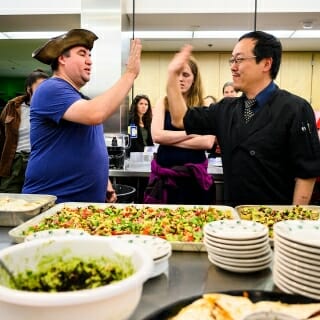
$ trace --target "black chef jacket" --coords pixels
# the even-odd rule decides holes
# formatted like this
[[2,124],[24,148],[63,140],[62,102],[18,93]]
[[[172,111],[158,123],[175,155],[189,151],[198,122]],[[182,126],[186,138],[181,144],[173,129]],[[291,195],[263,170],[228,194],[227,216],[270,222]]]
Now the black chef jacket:
[[307,101],[284,90],[276,88],[267,101],[255,114],[248,124],[244,123],[243,112],[243,98],[225,98],[215,105],[202,108],[190,108],[184,118],[184,125],[187,133],[206,134],[216,135],[221,148],[224,173],[224,179],[225,203],[233,206],[244,204],[292,204],[296,176],[303,179],[320,176],[320,144],[317,132],[314,111]]

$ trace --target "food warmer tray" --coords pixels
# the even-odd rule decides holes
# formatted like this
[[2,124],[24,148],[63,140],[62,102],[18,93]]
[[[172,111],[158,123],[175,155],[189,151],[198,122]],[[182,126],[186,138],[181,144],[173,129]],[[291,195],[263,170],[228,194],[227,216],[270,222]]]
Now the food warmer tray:
[[[243,296],[244,292],[248,294],[248,298],[255,303],[261,301],[279,301],[283,303],[293,304],[318,303],[320,302],[317,300],[299,295],[288,294],[279,292],[266,291],[256,290],[250,290],[246,291],[234,291],[216,292],[236,296]],[[188,297],[177,301],[165,306],[143,318],[142,320],[167,320],[177,315],[180,310],[193,302],[198,299],[202,297],[202,295],[197,295],[192,297]]]
[[[124,204],[96,203],[71,202],[67,202],[58,204],[46,211],[9,231],[9,235],[15,243],[19,243],[24,241],[25,235],[22,233],[27,230],[31,226],[37,224],[42,220],[55,214],[64,207],[78,208],[79,207],[86,207],[90,205],[96,206],[100,208],[104,208],[109,206],[113,206],[117,208],[124,208],[129,206],[133,206],[139,209],[140,208],[148,207],[155,208],[170,208],[175,209],[179,207],[183,207],[187,209],[198,208],[202,208],[206,209],[210,207],[218,210],[225,211],[230,210],[232,215],[234,219],[240,219],[235,209],[231,207],[227,206],[213,205],[209,206],[201,205],[167,205],[133,204]],[[206,251],[205,245],[201,242],[177,242],[172,241],[172,250],[179,251]]]
[[[17,226],[21,224],[34,217],[40,213],[45,211],[54,206],[57,197],[52,195],[28,194],[2,193],[0,193],[0,226],[13,227]],[[15,201],[18,204],[15,207]],[[10,208],[9,209],[8,204],[10,204]]]

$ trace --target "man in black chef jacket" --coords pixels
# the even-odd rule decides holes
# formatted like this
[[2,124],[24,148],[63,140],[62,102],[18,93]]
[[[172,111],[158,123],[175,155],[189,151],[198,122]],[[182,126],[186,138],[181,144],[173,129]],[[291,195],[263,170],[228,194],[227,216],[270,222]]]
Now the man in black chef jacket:
[[172,119],[172,124],[177,127],[184,127],[187,133],[216,135],[221,147],[224,172],[225,203],[233,206],[243,204],[295,204],[304,205],[309,203],[316,177],[320,175],[320,145],[317,133],[314,111],[308,102],[302,98],[279,88],[274,82],[279,70],[281,61],[282,47],[280,41],[270,34],[260,31],[254,31],[243,35],[236,44],[230,57],[229,62],[235,89],[244,93],[241,97],[231,98],[225,98],[213,106],[201,108],[194,108],[186,106],[179,87],[179,73],[191,55],[192,47],[187,45],[178,52],[169,65],[167,91]]

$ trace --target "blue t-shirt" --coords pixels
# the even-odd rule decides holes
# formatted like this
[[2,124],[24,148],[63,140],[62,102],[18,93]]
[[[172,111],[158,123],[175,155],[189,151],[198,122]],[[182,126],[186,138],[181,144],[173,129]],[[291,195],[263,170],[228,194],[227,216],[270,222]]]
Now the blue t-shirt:
[[31,152],[26,172],[26,178],[22,193],[57,195],[57,202],[79,201],[88,202],[105,202],[108,174],[108,157],[103,132],[103,125],[85,125],[64,120],[63,116],[66,111],[74,102],[85,97],[67,82],[59,78],[51,78],[40,84],[32,98],[30,109],[30,117],[31,127],[30,132]]

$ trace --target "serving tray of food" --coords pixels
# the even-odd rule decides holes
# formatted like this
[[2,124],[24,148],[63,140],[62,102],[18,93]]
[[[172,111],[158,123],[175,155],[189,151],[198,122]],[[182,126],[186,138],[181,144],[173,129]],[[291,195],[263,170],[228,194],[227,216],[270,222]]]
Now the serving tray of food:
[[40,213],[46,211],[55,204],[57,197],[52,195],[26,194],[4,193],[0,193],[0,226],[17,226],[34,217]]
[[[169,320],[206,319],[227,319],[232,320],[249,319],[266,319],[270,320],[281,319],[318,319],[320,308],[320,301],[299,295],[294,295],[277,292],[256,290],[250,290],[248,291],[229,291],[217,293],[207,293],[182,299],[172,303],[158,310],[143,318],[143,320]],[[280,314],[280,317],[275,316]]]
[[273,227],[275,223],[280,221],[287,220],[320,220],[320,206],[316,206],[308,205],[304,206],[296,205],[240,205],[235,208],[240,218],[244,220],[252,220],[261,223],[265,225],[269,228],[269,236],[271,244],[273,244]]
[[212,221],[224,219],[240,219],[235,209],[231,207],[225,206],[165,205],[123,204],[85,203],[77,202],[71,202],[69,203],[61,203],[53,207],[32,219],[9,231],[9,236],[16,242],[23,242],[25,237],[35,232],[52,229],[66,228],[81,229],[92,235],[99,235],[104,236],[126,234],[142,234],[158,236],[170,241],[173,250],[184,251],[207,251],[202,241],[203,237],[203,225]]

